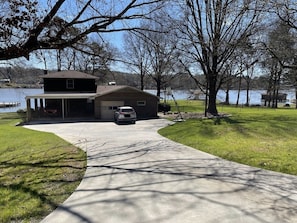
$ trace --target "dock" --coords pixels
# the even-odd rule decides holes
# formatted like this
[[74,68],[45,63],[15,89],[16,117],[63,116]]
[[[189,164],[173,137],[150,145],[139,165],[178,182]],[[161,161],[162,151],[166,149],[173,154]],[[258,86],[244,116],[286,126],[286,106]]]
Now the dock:
[[0,102],[0,108],[3,108],[16,107],[20,105],[20,102]]

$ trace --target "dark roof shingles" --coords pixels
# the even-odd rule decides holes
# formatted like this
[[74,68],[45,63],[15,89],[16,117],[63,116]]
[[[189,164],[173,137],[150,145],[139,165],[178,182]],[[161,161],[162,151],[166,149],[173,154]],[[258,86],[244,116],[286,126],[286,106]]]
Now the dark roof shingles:
[[98,85],[97,88],[97,92],[96,90],[97,96],[100,96],[108,94],[114,92],[116,92],[122,89],[129,89],[135,92],[146,94],[154,97],[158,97],[154,95],[147,92],[141,90],[134,87],[123,85]]
[[49,73],[47,75],[43,75],[40,77],[45,78],[64,78],[81,79],[98,79],[98,77],[92,75],[77,71],[59,71],[61,72]]

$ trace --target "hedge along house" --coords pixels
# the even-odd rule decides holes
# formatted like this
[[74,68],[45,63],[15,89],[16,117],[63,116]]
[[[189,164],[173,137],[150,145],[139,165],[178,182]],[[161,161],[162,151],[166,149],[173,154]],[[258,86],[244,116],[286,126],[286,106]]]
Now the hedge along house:
[[139,119],[152,118],[157,117],[158,108],[157,107],[159,98],[153,95],[129,86],[118,86],[114,85],[110,86],[97,86],[96,83],[98,79],[97,77],[77,71],[62,71],[41,76],[44,81],[44,93],[42,94],[26,97],[27,109],[27,121],[35,120],[62,119],[88,119],[113,120],[113,115],[114,111],[118,106],[125,105],[129,105],[135,108]]
[[99,119],[108,121],[113,120],[114,111],[120,106],[130,106],[134,108],[137,114],[137,119],[143,119],[154,118],[158,117],[158,106],[159,98],[156,96],[133,87],[127,86],[123,86],[111,85],[109,86],[97,86],[97,93],[95,99],[95,117]]

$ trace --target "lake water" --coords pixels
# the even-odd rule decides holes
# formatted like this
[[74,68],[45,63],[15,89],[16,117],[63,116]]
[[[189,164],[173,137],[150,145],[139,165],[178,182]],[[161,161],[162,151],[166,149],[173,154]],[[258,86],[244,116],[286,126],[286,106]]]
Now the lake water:
[[[266,93],[266,90],[250,90],[249,95],[249,104],[252,105],[257,105],[261,104],[261,95]],[[173,91],[174,96],[177,100],[180,99],[188,99],[191,97],[191,93],[189,91],[183,90],[176,90],[178,91]],[[236,104],[238,92],[237,90],[230,90],[229,93],[229,98],[230,104]],[[288,90],[284,92],[281,91],[280,93],[287,93],[287,98],[288,102],[291,102],[294,98],[295,100],[295,91],[293,90]],[[241,105],[246,104],[246,90],[242,90],[241,92],[240,90],[239,104]],[[223,102],[225,101],[226,96],[226,92],[220,89],[217,95],[217,100]],[[156,94],[156,90],[149,90],[150,93],[155,94]],[[168,99],[172,99],[172,97],[168,96],[165,97]],[[160,96],[164,98],[164,94],[160,94],[162,95]]]
[[[0,88],[0,103],[5,102],[18,102],[21,104],[16,107],[4,108],[0,108],[0,112],[14,112],[20,109],[26,109],[26,104],[25,97],[31,95],[43,94],[43,89],[16,88]],[[250,93],[250,104],[261,104],[261,94],[265,93],[265,90],[251,90]],[[173,92],[174,96],[176,100],[186,99],[190,98],[191,94],[188,90],[178,90]],[[237,98],[237,90],[232,90],[229,92],[230,98],[230,103],[235,105]],[[246,104],[246,91],[241,91],[240,93],[239,104]],[[218,93],[217,98],[220,101],[225,101],[226,94],[225,91],[220,90]],[[287,98],[290,102],[295,98],[295,94],[294,90],[289,90],[289,91],[284,92],[288,94]],[[156,94],[156,90],[147,90],[148,93]],[[172,97],[166,96],[167,100],[172,100]],[[164,97],[164,94],[161,94],[161,97]]]
[[19,102],[20,104],[19,106],[15,107],[4,108],[0,108],[0,113],[7,112],[14,112],[20,109],[24,109],[26,108],[26,104],[25,97],[31,95],[35,95],[43,93],[43,89],[38,89],[20,88],[0,88],[0,103],[6,102],[4,103],[11,102]]

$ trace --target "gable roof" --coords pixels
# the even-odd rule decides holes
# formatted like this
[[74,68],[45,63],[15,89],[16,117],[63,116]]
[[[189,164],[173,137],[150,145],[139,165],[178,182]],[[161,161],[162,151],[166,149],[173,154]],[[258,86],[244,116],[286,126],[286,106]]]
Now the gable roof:
[[147,92],[141,90],[134,87],[123,85],[98,85],[97,88],[96,94],[97,96],[101,96],[116,92],[124,90],[128,90],[133,91],[137,93],[145,94],[153,97],[157,97],[158,98],[157,96]]
[[63,71],[51,73],[46,74],[41,76],[43,78],[63,78],[80,79],[98,79],[98,77],[85,73],[77,71],[69,70],[67,71]]

